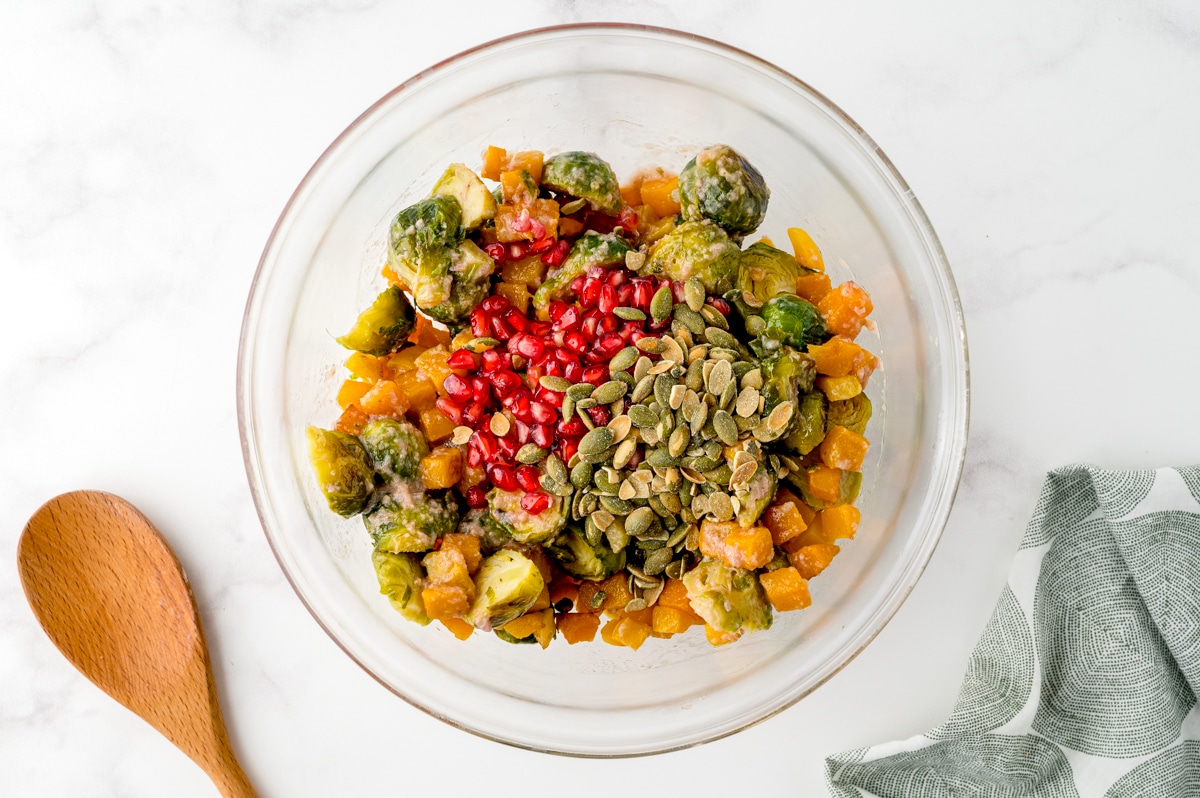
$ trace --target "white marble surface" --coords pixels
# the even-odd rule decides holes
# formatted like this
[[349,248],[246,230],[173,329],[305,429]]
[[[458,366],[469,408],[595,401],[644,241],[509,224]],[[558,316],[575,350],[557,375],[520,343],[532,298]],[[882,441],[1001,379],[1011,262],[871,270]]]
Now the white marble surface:
[[[15,796],[214,796],[202,773],[151,729],[84,680],[57,652],[34,622],[17,581],[13,558],[20,528],[36,507],[59,491],[87,487],[117,492],[141,507],[168,535],[189,571],[206,625],[235,748],[264,796],[465,795],[485,779],[489,795],[525,797],[531,784],[577,796],[608,795],[627,784],[693,795],[822,795],[824,753],[921,732],[944,719],[969,652],[988,616],[1046,469],[1079,460],[1117,468],[1200,462],[1200,249],[1195,245],[1200,192],[1200,7],[1188,2],[1043,2],[783,3],[647,2],[392,3],[361,0],[158,2],[152,0],[6,1],[0,7],[0,333],[0,594],[0,794]],[[634,21],[675,27],[726,40],[778,64],[827,94],[870,132],[913,187],[937,229],[955,271],[970,332],[973,422],[965,475],[944,539],[908,603],[867,651],[800,705],[746,732],[693,750],[630,761],[580,761],[509,749],[449,728],[393,697],[342,654],[299,604],[265,543],[246,487],[234,410],[234,365],[244,299],[266,236],[293,187],[331,139],[371,102],[414,72],[470,45],[525,28],[582,20]]]

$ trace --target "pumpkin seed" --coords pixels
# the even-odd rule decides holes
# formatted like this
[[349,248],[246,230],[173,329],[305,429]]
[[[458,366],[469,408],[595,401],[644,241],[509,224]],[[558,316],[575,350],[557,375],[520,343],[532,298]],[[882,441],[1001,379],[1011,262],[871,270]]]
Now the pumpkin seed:
[[639,350],[633,346],[627,346],[618,352],[612,358],[609,363],[609,368],[610,374],[614,374],[618,372],[623,372],[635,365],[640,354]]
[[489,427],[492,433],[498,437],[503,437],[507,435],[511,427],[511,423],[507,417],[502,413],[496,413],[491,416]]
[[612,430],[606,427],[600,427],[590,431],[581,438],[578,447],[578,452],[582,455],[590,455],[600,453],[607,449],[613,444],[614,436]]
[[[637,448],[636,440],[632,438],[627,438],[621,442],[614,454],[613,461],[614,468],[622,469],[628,464]],[[624,496],[621,498],[630,498]]]
[[628,413],[628,417],[633,425],[641,429],[655,426],[658,422],[658,416],[645,405],[636,404],[631,406]]
[[736,349],[738,343],[736,338],[726,330],[713,326],[705,328],[704,334],[705,338],[711,345],[728,349]]
[[685,359],[684,350],[674,338],[663,337],[663,345],[662,357],[665,362],[682,363]]
[[717,410],[713,417],[713,425],[716,432],[722,443],[726,445],[732,446],[737,443],[738,433],[737,427],[729,413],[724,410]]
[[569,419],[576,413],[576,402],[568,395],[563,397],[563,402],[561,408],[563,419]]
[[572,383],[568,380],[562,377],[550,375],[539,377],[539,384],[548,390],[558,393],[564,393],[572,387]]
[[669,404],[671,390],[675,383],[667,374],[660,374],[655,377],[654,390],[655,400],[663,407],[667,407]]
[[722,361],[716,361],[708,375],[706,382],[708,392],[714,395],[719,395],[729,383],[732,377],[732,369],[728,361],[720,360]]
[[655,605],[665,587],[665,581],[659,579],[655,585],[646,587],[643,596],[644,600],[649,607]]
[[627,321],[644,321],[647,315],[642,311],[636,308],[630,307],[617,307],[612,311],[617,317]]
[[635,381],[640,382],[648,372],[648,370],[652,367],[653,363],[648,357],[641,355],[635,364],[634,371],[634,375]]
[[591,484],[593,469],[592,465],[585,462],[580,462],[570,470],[570,482],[578,489],[582,490],[586,488]]
[[675,579],[681,578],[683,573],[683,563],[679,560],[675,560],[670,563],[665,570],[665,574],[668,578]]
[[730,487],[736,489],[744,487],[754,475],[757,470],[758,463],[754,461],[744,463],[733,470],[730,480]]
[[497,339],[489,337],[480,337],[469,340],[462,348],[477,354],[493,349],[501,343]]
[[589,383],[580,383],[570,387],[566,392],[566,396],[577,402],[590,397],[595,387]]
[[533,443],[529,443],[522,446],[516,453],[516,460],[521,463],[526,464],[534,464],[546,457],[548,450],[539,447]]
[[545,466],[548,474],[557,482],[561,484],[566,484],[571,482],[571,473],[557,454],[550,454],[546,459]]
[[692,334],[698,336],[703,334],[706,326],[704,318],[698,312],[691,310],[687,305],[676,305],[674,311],[674,318],[678,321]]
[[728,494],[721,492],[713,493],[709,498],[710,513],[715,517],[717,521],[724,522],[728,521],[733,517],[734,511],[732,503]]
[[637,491],[635,486],[627,479],[621,483],[618,493],[618,498],[628,501],[636,497]]
[[626,519],[625,524],[625,528],[632,537],[641,537],[648,529],[654,518],[654,514],[652,510],[646,507],[640,507],[630,513]]
[[662,573],[671,561],[674,555],[674,551],[669,545],[657,550],[647,557],[644,564],[643,569],[647,575],[653,576]]
[[680,408],[687,390],[686,386],[682,384],[676,384],[671,387],[668,398],[668,405],[671,409],[676,410]]
[[589,519],[600,531],[604,531],[614,522],[614,516],[606,510],[600,509],[590,514]]
[[688,426],[678,426],[671,435],[668,442],[668,451],[673,458],[679,458],[687,447],[690,440],[690,432]]
[[625,612],[637,612],[646,609],[648,605],[643,598],[638,597],[630,600],[624,607]]
[[626,267],[635,272],[640,270],[645,263],[646,259],[645,253],[635,250],[626,251],[625,260]]
[[704,320],[711,326],[718,327],[727,331],[729,327],[728,322],[724,315],[711,305],[705,304],[700,313]]
[[470,427],[462,426],[456,426],[452,432],[451,442],[455,445],[461,446],[467,444],[474,432]]
[[746,388],[751,387],[761,391],[764,383],[763,376],[761,369],[757,367],[754,367],[741,377],[741,387]]
[[560,215],[570,215],[582,209],[586,203],[586,199],[578,198],[562,205],[560,209]]
[[648,370],[647,375],[656,375],[663,374],[670,372],[674,365],[672,361],[664,359],[655,364]]
[[749,335],[756,337],[760,335],[766,329],[767,325],[766,321],[760,316],[755,316],[751,315],[746,318],[744,324],[746,330]]
[[622,518],[616,518],[604,531],[605,536],[610,547],[614,553],[620,553],[628,544],[630,539],[623,522]]
[[590,397],[598,404],[609,404],[621,398],[626,394],[628,387],[625,383],[617,380],[610,380],[597,387]]
[[689,309],[698,314],[705,304],[706,294],[702,281],[695,277],[687,279],[684,285],[684,291],[685,301]]
[[654,376],[646,373],[637,383],[630,396],[631,402],[636,403],[640,402],[650,395],[653,389],[654,381]]
[[638,340],[635,345],[638,349],[644,352],[657,355],[661,353],[664,345],[661,339],[653,336],[648,336]]
[[656,448],[646,456],[645,461],[653,467],[668,467],[677,463],[677,458],[673,457],[666,448]]
[[674,306],[673,293],[669,282],[663,284],[654,295],[650,304],[650,313],[655,322],[661,322],[666,320],[671,313]]
[[603,495],[598,497],[600,505],[611,512],[615,515],[626,516],[635,508],[626,500],[621,499],[615,495]]
[[718,406],[722,409],[729,410],[733,405],[738,393],[736,382],[731,379],[725,386],[720,395],[718,401]]

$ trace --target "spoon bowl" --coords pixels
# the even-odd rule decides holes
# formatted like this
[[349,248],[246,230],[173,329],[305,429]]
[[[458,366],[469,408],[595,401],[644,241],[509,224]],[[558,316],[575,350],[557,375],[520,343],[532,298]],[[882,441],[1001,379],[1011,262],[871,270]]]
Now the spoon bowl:
[[230,745],[216,691],[200,620],[183,568],[162,535],[135,507],[115,495],[94,491],[78,491],[57,496],[37,510],[26,525],[18,545],[18,568],[22,585],[35,616],[54,644],[85,677],[154,727],[203,768],[226,798],[253,798],[257,795],[238,763]]

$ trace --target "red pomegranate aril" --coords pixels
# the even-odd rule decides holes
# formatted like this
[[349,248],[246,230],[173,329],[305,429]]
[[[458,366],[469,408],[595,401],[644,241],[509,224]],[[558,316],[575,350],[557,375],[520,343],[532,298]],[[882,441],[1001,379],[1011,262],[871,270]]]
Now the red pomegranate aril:
[[481,301],[479,306],[492,313],[503,311],[510,307],[510,302],[505,296],[498,294],[494,294]]
[[521,465],[516,472],[516,478],[522,489],[528,492],[534,492],[541,490],[540,479],[540,471],[536,467],[529,465]]
[[528,242],[516,242],[509,245],[509,257],[513,260],[519,260],[528,256]]
[[546,449],[550,448],[554,439],[553,426],[549,424],[539,424],[531,427],[529,440],[541,448]]
[[542,424],[552,423],[558,418],[558,414],[553,407],[537,400],[531,403],[531,415],[535,423]]
[[583,377],[583,381],[597,386],[602,384],[608,380],[609,372],[607,365],[590,366],[584,370]]
[[512,337],[514,331],[501,317],[491,317],[491,330],[495,337],[500,340],[506,340]]
[[470,313],[470,324],[473,336],[478,337],[485,337],[489,336],[491,331],[490,324],[490,316],[486,310],[481,307],[477,307]]
[[598,295],[597,306],[602,314],[611,314],[617,305],[617,292],[615,287],[609,283],[601,287]]
[[561,313],[555,320],[552,325],[552,329],[556,331],[568,331],[577,329],[581,321],[581,315],[577,307],[570,307]]
[[531,436],[531,432],[533,428],[529,425],[517,419],[513,422],[516,432],[516,437],[519,444],[523,445],[529,442]]
[[616,354],[624,348],[624,342],[620,336],[612,332],[608,332],[600,338],[596,345],[596,349],[601,356],[606,359],[610,359]]
[[600,321],[598,325],[598,330],[602,333],[613,333],[620,327],[620,320],[614,315],[605,315]]
[[511,361],[510,356],[494,349],[485,351],[482,356],[482,372],[488,373],[502,369],[511,367]]
[[439,397],[435,404],[438,409],[456,424],[461,424],[463,419],[463,408],[459,403],[448,397]]
[[562,436],[566,438],[578,438],[583,436],[588,430],[582,421],[577,416],[573,416],[570,420],[565,420],[558,423],[556,427],[557,432]]
[[625,269],[619,268],[613,268],[608,275],[608,284],[615,287],[621,286],[625,283],[629,273]]
[[507,251],[505,245],[497,242],[484,246],[484,251],[498,264],[502,264],[506,261]]
[[475,370],[478,366],[478,356],[465,349],[461,349],[456,351],[448,357],[446,363],[451,369],[458,370]]
[[598,279],[591,277],[585,279],[583,287],[579,294],[579,302],[585,307],[592,307],[598,302],[600,293],[600,283]]
[[516,340],[516,352],[525,357],[531,359],[536,358],[542,355],[544,350],[544,342],[539,338],[529,335],[522,334]]
[[557,361],[565,365],[572,362],[578,362],[578,357],[573,353],[562,347],[556,347],[551,353]]
[[564,366],[556,360],[552,360],[547,363],[543,370],[544,374],[541,376],[563,376],[564,370]]
[[587,345],[587,339],[581,332],[571,332],[566,335],[564,339],[564,343],[568,348],[577,353],[581,354],[586,351]]
[[[561,447],[560,458],[568,463],[577,452],[579,443],[578,439],[569,439],[562,442]],[[580,427],[584,426],[580,422]]]
[[720,297],[715,297],[711,296],[706,299],[707,304],[711,305],[723,315],[728,316],[731,311],[731,308],[727,301]]
[[557,245],[557,239],[552,237],[545,237],[533,242],[530,246],[530,252],[539,254],[547,251]]
[[587,409],[586,411],[597,426],[606,426],[611,420],[611,412],[607,406],[596,406]]
[[469,441],[472,447],[478,449],[483,456],[489,458],[494,457],[498,450],[498,444],[495,435],[485,428],[477,430],[473,432]]
[[637,213],[632,208],[626,207],[619,214],[617,218],[617,224],[631,233],[636,233],[638,221]]
[[575,278],[570,285],[570,291],[577,295],[581,294],[586,280],[586,275],[582,275]]
[[519,333],[528,333],[530,324],[527,318],[516,309],[513,308],[505,312],[504,319],[509,324]]
[[624,343],[632,343],[632,336],[634,332],[642,331],[642,325],[638,322],[627,322],[622,325],[618,333]]
[[562,376],[573,383],[581,382],[584,368],[580,362],[572,362],[564,365],[564,372]]
[[472,398],[472,392],[470,384],[455,374],[449,374],[444,381],[444,387],[451,398],[460,401],[464,401]]
[[653,297],[654,289],[649,280],[641,279],[634,281],[633,296],[633,302],[635,306],[645,312],[649,312],[649,307]]
[[509,491],[515,491],[518,487],[514,472],[510,467],[502,464],[493,464],[487,468],[487,474],[489,478],[494,485],[502,490]]
[[542,254],[541,259],[543,263],[551,267],[558,267],[563,263],[569,254],[570,246],[568,242],[560,240],[553,248]]
[[467,450],[466,461],[467,465],[473,468],[477,468],[482,465],[484,456],[478,448],[472,447]]
[[685,294],[683,281],[671,281],[670,286],[675,303],[681,303],[685,302]]
[[568,305],[560,300],[552,300],[549,305],[548,311],[550,319],[553,321],[557,321],[560,316],[568,309]]
[[501,455],[505,460],[510,461],[514,459],[518,446],[515,436],[511,434],[498,439],[498,444]]
[[590,340],[596,338],[596,333],[600,318],[598,315],[593,314],[585,318],[580,330],[586,338]]
[[485,401],[490,398],[490,387],[488,381],[482,377],[472,377],[471,382],[472,392],[473,396],[476,401]]
[[551,334],[551,323],[547,321],[530,321],[529,325],[529,333],[538,337],[545,338]]
[[630,339],[630,343],[636,345],[637,341],[642,339],[648,337],[648,333],[640,329],[636,329],[631,332]]
[[514,401],[510,411],[517,419],[526,423],[533,423],[531,407],[532,403],[528,395],[520,394]]
[[476,427],[481,423],[483,418],[487,411],[487,403],[484,401],[476,401],[462,413],[462,423],[472,427]]
[[627,283],[622,285],[618,289],[618,305],[622,307],[631,307],[633,300],[633,286]]
[[522,496],[520,503],[523,509],[531,515],[539,515],[550,507],[551,503],[551,496],[539,490],[535,492],[528,492]]
[[561,408],[563,401],[563,394],[559,393],[544,388],[540,388],[535,395],[540,402],[551,406],[556,409]]
[[521,379],[515,372],[507,370],[502,370],[491,373],[488,376],[497,393],[503,396],[510,393],[522,385]]
[[473,509],[480,509],[487,506],[487,498],[486,493],[479,484],[468,488],[466,495],[467,505]]

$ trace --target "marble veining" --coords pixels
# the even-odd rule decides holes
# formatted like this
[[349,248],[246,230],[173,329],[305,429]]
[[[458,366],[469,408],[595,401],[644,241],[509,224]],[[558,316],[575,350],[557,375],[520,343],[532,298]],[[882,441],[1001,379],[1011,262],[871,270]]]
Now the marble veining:
[[[80,677],[37,628],[17,581],[14,543],[28,515],[55,493],[85,487],[114,491],[132,500],[167,534],[187,569],[204,621],[235,747],[264,796],[365,796],[397,791],[465,794],[484,779],[497,798],[528,794],[511,774],[529,773],[586,798],[625,782],[695,794],[822,795],[822,757],[835,751],[907,736],[944,721],[972,648],[994,606],[1046,470],[1075,461],[1125,469],[1200,462],[1200,336],[1200,259],[1194,237],[1200,201],[1200,5],[1122,0],[967,4],[925,0],[847,4],[516,0],[511,3],[388,3],[375,0],[221,0],[197,5],[151,0],[11,1],[0,11],[0,336],[0,551],[0,750],[0,795],[59,797],[213,796],[206,777],[156,733]],[[747,49],[807,81],[856,119],[895,163],[930,216],[955,271],[971,346],[972,435],[962,484],[943,541],[906,605],[865,652],[801,704],[750,730],[701,748],[648,759],[602,762],[554,758],[506,748],[452,729],[395,698],[347,658],[309,616],[283,577],[259,527],[243,471],[234,404],[234,368],[245,297],[269,230],[294,187],[329,142],[370,103],[412,74],[467,47],[522,29],[599,19],[676,27]]]

